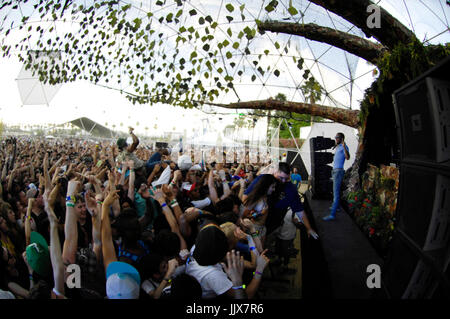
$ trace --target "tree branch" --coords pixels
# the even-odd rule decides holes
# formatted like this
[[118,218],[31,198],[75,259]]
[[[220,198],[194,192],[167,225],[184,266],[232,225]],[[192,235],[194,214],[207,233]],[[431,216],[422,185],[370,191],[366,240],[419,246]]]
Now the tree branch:
[[312,23],[310,24],[303,24],[286,22],[272,21],[265,21],[258,24],[259,29],[265,31],[276,32],[301,36],[318,42],[326,43],[344,50],[368,61],[377,66],[377,60],[387,48],[384,46],[350,34],[330,28],[317,25]]
[[265,100],[262,100],[222,104],[206,102],[198,102],[205,104],[231,109],[249,109],[272,110],[276,110],[292,112],[302,114],[308,114],[323,117],[348,126],[356,128],[360,126],[359,117],[359,110],[351,110],[340,108],[308,103],[283,101],[272,99]]
[[[344,1],[328,0],[310,0],[310,1],[340,16],[353,24],[362,30],[369,39],[372,36],[378,40],[382,44],[391,50],[396,44],[401,43],[407,44],[411,42],[416,38],[413,32],[410,30],[383,8],[376,5],[371,0],[348,0]],[[380,10],[380,28],[369,28],[367,24],[367,19],[373,12],[366,12],[369,5],[377,6]]]

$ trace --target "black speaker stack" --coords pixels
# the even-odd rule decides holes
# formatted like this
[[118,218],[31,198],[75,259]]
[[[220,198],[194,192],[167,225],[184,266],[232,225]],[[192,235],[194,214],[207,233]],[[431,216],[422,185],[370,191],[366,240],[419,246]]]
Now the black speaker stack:
[[325,138],[321,136],[310,138],[311,169],[312,198],[317,199],[332,199],[333,195],[333,184],[331,178],[332,167],[328,164],[333,162],[333,153],[325,151],[335,146],[335,141],[329,138]]
[[450,129],[450,57],[417,79],[394,92],[393,97],[400,151],[400,175],[396,217],[395,231],[382,272],[382,280],[387,296],[391,298],[413,299],[450,298]]

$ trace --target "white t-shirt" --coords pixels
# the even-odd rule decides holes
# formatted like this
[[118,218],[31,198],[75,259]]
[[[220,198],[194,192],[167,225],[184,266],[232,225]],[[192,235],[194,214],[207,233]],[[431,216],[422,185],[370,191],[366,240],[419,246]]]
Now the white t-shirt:
[[191,249],[191,256],[186,264],[186,274],[191,276],[195,278],[200,284],[202,289],[202,299],[210,299],[223,294],[227,291],[233,286],[231,280],[227,276],[227,274],[223,271],[222,266],[218,263],[214,265],[208,266],[202,266],[198,264],[192,256],[195,249],[195,244]]
[[[284,218],[283,224],[279,227],[277,235],[278,238],[284,240],[290,240],[295,239],[296,235],[296,231],[297,229],[295,225],[292,221],[292,217],[293,213],[291,209],[289,208]],[[296,215],[294,218],[298,219]]]
[[[144,280],[141,285],[141,288],[148,294],[155,290],[159,287],[160,283],[157,282],[150,278],[145,280]],[[167,286],[163,289],[162,294],[169,293],[170,291],[170,286]]]
[[202,209],[210,205],[211,203],[211,201],[209,197],[204,198],[206,199],[194,201],[191,202],[194,206],[195,207],[199,209]]

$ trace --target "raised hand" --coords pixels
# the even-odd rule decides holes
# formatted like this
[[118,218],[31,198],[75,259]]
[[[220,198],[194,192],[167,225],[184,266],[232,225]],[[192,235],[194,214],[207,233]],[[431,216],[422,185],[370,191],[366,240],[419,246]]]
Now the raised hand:
[[174,258],[168,261],[168,267],[165,278],[170,278],[173,274],[178,266],[178,262],[176,258]]
[[93,196],[92,198],[92,193],[89,189],[89,191],[85,192],[84,199],[85,199],[86,207],[88,211],[91,215],[93,217],[97,217],[98,213],[99,213],[97,205],[97,201]]
[[89,175],[87,176],[89,183],[91,183],[93,185],[99,185],[101,184],[100,180],[95,176],[93,175]]
[[60,185],[58,182],[53,188],[52,190],[48,196],[48,207],[53,210],[56,200],[57,197],[60,189]]
[[164,184],[163,186],[162,184],[162,190],[164,194],[167,199],[171,200],[175,197],[174,196],[171,190],[168,185]]
[[263,272],[265,268],[268,264],[270,260],[266,255],[265,255],[268,250],[269,249],[265,249],[257,258],[256,263],[256,271],[257,271],[261,273]]
[[239,251],[232,250],[231,252],[228,252],[226,256],[227,264],[221,263],[226,273],[233,283],[234,287],[235,286],[241,285],[242,281],[242,277],[244,269],[244,259],[242,255],[241,257]]
[[241,223],[241,225],[247,229],[251,232],[255,232],[255,229],[254,224],[250,219],[246,218],[242,219],[240,219]]
[[165,202],[165,196],[162,190],[163,189],[159,189],[155,191],[153,196],[150,196],[161,204],[164,202]]
[[[115,189],[115,186],[116,178],[114,173],[110,171],[108,171],[108,175],[109,185],[108,185],[110,190],[113,189]],[[124,171],[123,173],[125,173]]]
[[103,203],[103,205],[109,206],[113,204],[116,199],[119,199],[119,195],[118,194],[119,190],[113,190],[115,191],[110,191],[108,195],[106,197]]
[[75,195],[77,190],[79,186],[79,181],[73,179],[68,182],[67,190],[67,194],[68,196],[72,196]]

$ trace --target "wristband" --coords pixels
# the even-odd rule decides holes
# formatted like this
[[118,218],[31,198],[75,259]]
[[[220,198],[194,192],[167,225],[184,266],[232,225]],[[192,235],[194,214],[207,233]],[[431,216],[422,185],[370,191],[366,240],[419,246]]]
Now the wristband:
[[69,201],[67,201],[66,204],[66,206],[71,207],[75,207],[75,204]]
[[169,278],[164,278],[163,280],[167,281],[169,284],[171,281],[171,279]]
[[256,247],[250,247],[249,250],[252,251],[256,249]]
[[96,201],[97,204],[102,205],[104,203],[101,201]]
[[199,209],[198,212],[199,212],[199,216],[202,216],[203,214],[202,210]]
[[161,208],[163,208],[167,206],[167,203],[163,202],[165,203],[161,204]]
[[257,271],[253,272],[253,275],[261,275],[261,276],[264,274],[260,273],[262,272]]
[[70,201],[74,203],[76,202],[76,198],[73,196],[70,195],[66,196],[66,201]]
[[170,202],[170,205],[172,205],[176,203],[178,202],[176,201],[178,200],[174,199]]
[[258,237],[259,236],[259,232],[257,231],[253,233],[250,235],[253,237]]
[[241,289],[245,289],[246,287],[246,285],[242,285],[240,286],[232,287],[232,289],[236,290]]
[[171,205],[169,205],[173,208],[179,205],[177,202]]

